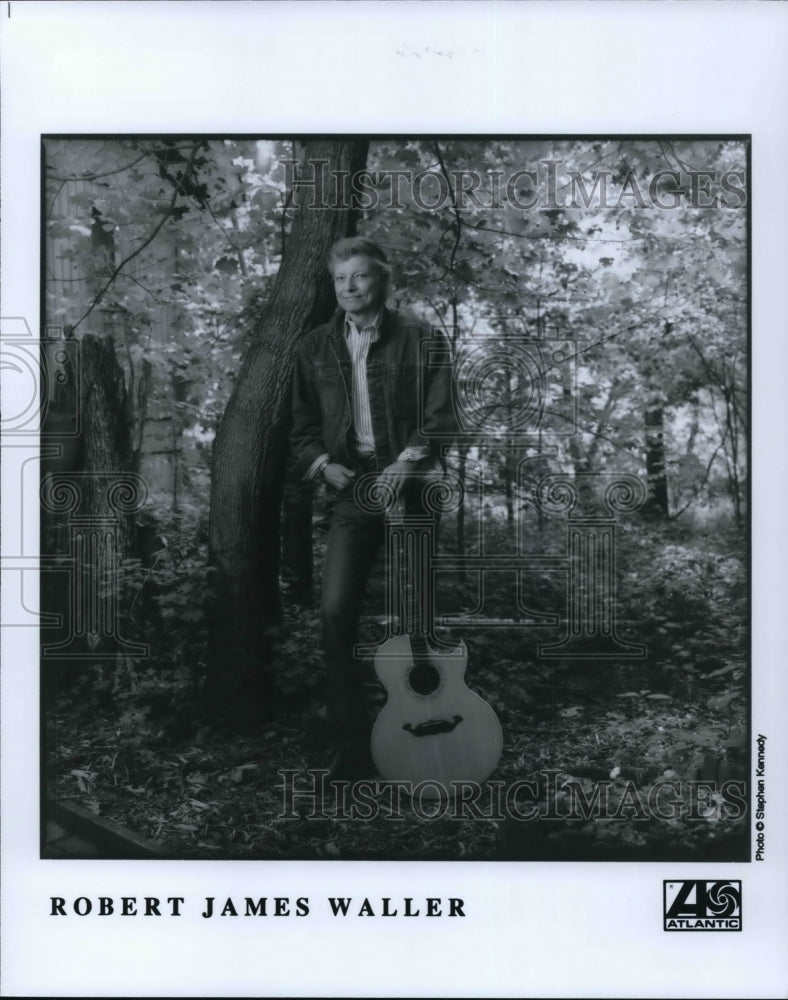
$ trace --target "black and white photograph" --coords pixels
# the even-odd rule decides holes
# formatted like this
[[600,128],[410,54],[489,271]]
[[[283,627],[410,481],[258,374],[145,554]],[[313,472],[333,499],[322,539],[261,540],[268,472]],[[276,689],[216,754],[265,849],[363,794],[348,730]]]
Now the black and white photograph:
[[2,527],[2,985],[4,996],[784,996],[788,973],[783,949],[788,825],[784,595],[786,365],[785,10],[772,4],[345,2],[12,3],[0,7],[2,204],[0,336]]
[[490,860],[744,860],[748,851],[748,237],[749,143],[746,137],[641,138],[401,137],[43,137],[47,393],[41,469],[42,552],[53,568],[43,579],[41,638],[46,798],[43,856],[135,857],[141,848],[179,858]]

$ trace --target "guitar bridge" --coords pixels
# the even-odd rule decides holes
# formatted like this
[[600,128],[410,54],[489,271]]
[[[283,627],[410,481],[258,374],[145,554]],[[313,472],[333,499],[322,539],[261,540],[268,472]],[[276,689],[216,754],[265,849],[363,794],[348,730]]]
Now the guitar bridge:
[[434,735],[453,731],[463,719],[461,715],[455,714],[452,720],[431,720],[419,724],[415,727],[409,723],[403,725],[403,729],[409,732],[415,737],[422,737],[430,735]]

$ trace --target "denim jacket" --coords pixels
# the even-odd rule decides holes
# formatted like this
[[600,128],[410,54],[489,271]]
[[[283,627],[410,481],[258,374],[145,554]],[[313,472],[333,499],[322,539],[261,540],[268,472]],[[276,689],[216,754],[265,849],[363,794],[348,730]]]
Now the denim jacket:
[[[453,374],[448,340],[410,317],[383,309],[378,340],[371,345],[367,360],[367,373],[378,468],[391,464],[406,447],[422,447],[427,464],[442,456],[442,445],[449,445],[456,433]],[[291,443],[297,473],[303,476],[319,456],[328,453],[330,461],[354,468],[358,463],[352,451],[352,371],[350,355],[344,335],[345,313],[338,309],[330,321],[307,334],[298,345],[293,382]]]

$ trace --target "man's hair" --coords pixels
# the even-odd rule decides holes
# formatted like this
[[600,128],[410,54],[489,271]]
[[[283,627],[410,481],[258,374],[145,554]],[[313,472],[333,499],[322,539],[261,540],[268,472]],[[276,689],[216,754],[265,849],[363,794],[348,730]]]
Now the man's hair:
[[373,241],[363,237],[347,237],[338,240],[330,248],[327,259],[327,266],[330,274],[333,275],[335,265],[350,259],[354,256],[365,256],[372,262],[383,279],[384,291],[388,291],[391,277],[391,267],[381,247]]

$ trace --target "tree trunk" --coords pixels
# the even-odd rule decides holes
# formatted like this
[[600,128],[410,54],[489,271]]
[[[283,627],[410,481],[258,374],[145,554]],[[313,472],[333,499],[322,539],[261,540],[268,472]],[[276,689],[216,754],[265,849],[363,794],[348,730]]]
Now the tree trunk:
[[295,604],[303,608],[313,608],[313,538],[312,525],[313,503],[313,486],[300,481],[288,463],[285,479],[282,509],[282,536],[281,541],[282,577],[287,589],[287,597]]
[[[463,494],[463,499],[457,509],[456,532],[456,545],[455,550],[457,555],[462,557],[466,556],[466,507],[467,499],[466,482],[468,446],[461,442],[458,447],[458,478]],[[465,583],[467,578],[466,570],[462,567],[459,571],[458,577],[461,583]]]
[[[42,573],[41,611],[61,618],[60,627],[42,627],[42,658],[46,691],[76,675],[89,661],[83,657],[105,654],[108,659],[117,654],[124,631],[123,607],[117,617],[118,569],[131,552],[134,542],[133,503],[125,504],[137,490],[127,477],[132,461],[129,402],[111,338],[85,335],[79,343],[78,379],[64,379],[52,397],[43,430],[45,444],[60,445],[60,455],[41,459],[41,472],[44,489],[42,494],[41,553],[74,559],[69,572]],[[80,415],[80,432],[77,438],[67,434],[75,413]],[[75,606],[80,594],[82,611],[78,617]]]
[[[306,199],[295,197],[298,209],[264,318],[242,365],[214,443],[210,524],[210,551],[215,601],[206,693],[211,710],[241,725],[253,723],[257,713],[269,711],[272,686],[270,630],[280,616],[279,578],[280,516],[289,419],[290,380],[298,338],[329,316],[335,302],[324,264],[329,246],[337,239],[352,233],[356,218],[349,208],[308,208],[313,199],[308,193]],[[310,180],[316,173],[313,161],[326,160],[328,171],[356,172],[366,165],[367,142],[315,140],[305,143],[305,162],[301,176]],[[336,202],[340,205],[348,204],[348,174],[344,174],[345,196]],[[328,180],[325,197],[330,201],[333,184]]]
[[504,489],[507,524],[510,534],[514,526],[514,480],[516,476],[516,468],[515,455],[511,445],[507,444],[504,459]]
[[645,416],[646,466],[648,489],[648,497],[644,510],[656,516],[667,518],[669,511],[667,478],[664,443],[664,407],[660,404],[652,404],[647,407]]
[[[464,557],[466,553],[466,507],[467,499],[466,485],[468,446],[461,441],[457,443],[458,451],[458,479],[463,498],[457,509],[456,530],[456,543],[455,550],[457,555]],[[451,340],[452,353],[455,365],[457,361],[457,347],[459,340],[459,333],[458,300],[455,288],[451,300],[451,313],[452,317]],[[463,567],[459,571],[458,578],[463,585],[467,579],[467,573]]]
[[733,403],[735,390],[734,386],[726,384],[723,388],[723,395],[725,406],[726,435],[723,440],[723,452],[728,472],[727,486],[732,501],[736,528],[741,531],[743,523],[739,469],[739,428]]

